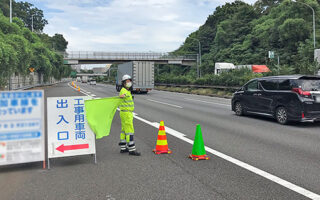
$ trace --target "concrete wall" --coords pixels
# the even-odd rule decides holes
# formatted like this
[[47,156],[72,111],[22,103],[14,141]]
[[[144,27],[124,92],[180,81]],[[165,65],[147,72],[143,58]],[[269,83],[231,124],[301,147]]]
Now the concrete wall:
[[57,83],[62,81],[66,81],[68,80],[64,79],[60,81],[57,80],[52,77],[46,82],[43,81],[43,75],[41,75],[37,73],[30,73],[30,75],[26,76],[16,75],[18,76],[11,76],[11,78],[10,80],[4,88],[0,88],[0,90],[10,90],[25,89],[43,85],[52,84]]

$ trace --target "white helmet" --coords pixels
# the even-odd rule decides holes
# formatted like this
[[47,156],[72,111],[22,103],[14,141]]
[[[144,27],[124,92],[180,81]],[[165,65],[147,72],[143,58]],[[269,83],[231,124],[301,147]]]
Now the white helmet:
[[125,75],[122,77],[122,81],[124,81],[132,78],[131,77],[131,76],[126,74],[127,75]]

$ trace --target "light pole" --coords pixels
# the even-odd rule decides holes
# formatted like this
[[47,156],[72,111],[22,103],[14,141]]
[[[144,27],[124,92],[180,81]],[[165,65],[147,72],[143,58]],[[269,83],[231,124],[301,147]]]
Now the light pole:
[[199,65],[198,64],[197,67],[197,78],[201,77],[200,76],[199,66],[200,65],[201,67],[201,45],[200,40],[199,40],[195,38],[191,38],[191,37],[188,39],[193,39],[197,41],[198,41],[199,49]]
[[10,0],[10,23],[12,23],[12,0]]
[[303,2],[295,1],[297,0],[292,0],[292,2],[300,3],[308,7],[312,10],[313,16],[313,36],[314,50],[316,46],[316,40],[315,25],[315,12],[313,8],[314,7],[312,7],[309,5]]
[[[12,0],[10,0],[10,23],[12,23]],[[11,90],[11,75],[9,72],[9,90]]]

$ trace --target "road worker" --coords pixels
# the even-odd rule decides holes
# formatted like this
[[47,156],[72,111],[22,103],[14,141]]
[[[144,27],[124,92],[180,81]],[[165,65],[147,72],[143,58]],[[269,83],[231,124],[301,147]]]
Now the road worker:
[[120,149],[121,147],[120,153],[124,153],[129,152],[129,155],[139,156],[142,154],[141,153],[137,151],[135,146],[134,135],[133,118],[134,104],[133,99],[131,94],[132,84],[132,80],[130,76],[125,74],[122,78],[122,89],[120,90],[119,97],[123,99],[123,100],[119,106],[120,110],[121,125],[120,144],[119,142]]

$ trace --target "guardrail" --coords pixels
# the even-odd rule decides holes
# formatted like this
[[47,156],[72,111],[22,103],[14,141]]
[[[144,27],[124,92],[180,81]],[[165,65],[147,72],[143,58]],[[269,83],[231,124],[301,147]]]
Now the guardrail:
[[176,87],[182,87],[199,88],[204,88],[219,89],[230,90],[235,91],[239,89],[241,87],[239,86],[240,87],[232,86],[222,86],[206,85],[185,85],[169,84],[155,83],[155,86],[159,86]]

